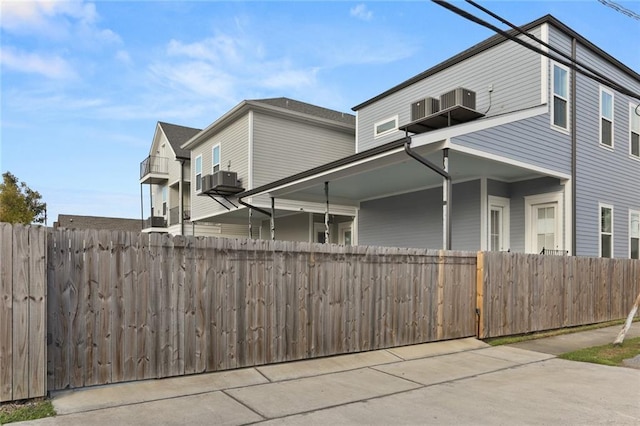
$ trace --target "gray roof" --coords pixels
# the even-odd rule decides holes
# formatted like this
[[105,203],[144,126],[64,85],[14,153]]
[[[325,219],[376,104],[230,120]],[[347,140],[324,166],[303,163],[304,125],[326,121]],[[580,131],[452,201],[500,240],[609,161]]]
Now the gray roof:
[[[352,110],[356,111],[405,88],[417,82],[435,74],[486,50],[508,40],[502,34],[497,34],[489,38],[419,74],[352,108]],[[549,23],[571,37],[576,38],[580,43],[600,57],[631,77],[636,80],[640,79],[640,75],[607,53],[573,30],[553,16],[548,14],[520,27],[523,31],[528,31],[545,23]],[[514,30],[510,30],[506,32],[515,36],[518,33]]]
[[344,123],[351,125],[355,125],[355,115],[348,113],[341,112],[321,107],[284,97],[272,98],[250,100],[254,103],[260,103],[278,107],[301,113],[310,115],[321,118]]
[[189,150],[182,149],[181,145],[190,139],[202,130],[163,122],[158,122],[176,155],[177,158],[190,159],[190,154]]
[[113,230],[117,230],[133,232],[141,232],[142,228],[142,220],[140,219],[117,218],[107,217],[70,215],[60,214],[58,216],[58,221],[54,223],[54,228],[81,229]]

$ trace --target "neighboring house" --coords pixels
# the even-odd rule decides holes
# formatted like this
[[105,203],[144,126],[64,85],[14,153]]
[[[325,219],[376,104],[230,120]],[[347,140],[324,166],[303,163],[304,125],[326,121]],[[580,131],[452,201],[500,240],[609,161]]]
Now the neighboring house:
[[[220,227],[222,236],[237,236],[270,239],[274,228],[278,239],[296,241],[325,241],[325,203],[290,202],[281,198],[273,205],[268,197],[250,197],[238,202],[236,194],[272,181],[355,153],[355,116],[286,98],[273,98],[243,101],[183,144],[180,148],[190,151],[191,168],[190,179],[191,220],[197,224],[213,224]],[[354,206],[340,206],[332,209],[327,217],[329,226],[342,231],[342,240],[350,238],[349,230],[356,212]],[[340,242],[337,237],[330,241]]]
[[[264,185],[240,194],[240,199],[270,196],[279,203],[281,198],[326,202],[324,191],[327,186],[331,208],[357,207],[354,241],[366,245],[438,248],[447,247],[458,250],[507,250],[532,253],[550,250],[584,256],[638,258],[640,231],[640,122],[639,109],[640,75],[612,57],[550,15],[523,26],[524,30],[618,84],[617,88],[600,78],[599,82],[561,63],[567,62],[549,48],[520,34],[516,37],[555,56],[553,60],[498,34],[357,106],[357,154]],[[447,176],[453,187],[447,197]]]
[[140,232],[142,229],[142,221],[139,219],[115,218],[110,217],[86,216],[59,214],[58,219],[53,225],[54,229],[60,228],[75,229],[79,229],[83,230],[87,229],[106,230],[118,230],[132,232]]
[[220,233],[219,227],[204,224],[197,227],[190,220],[190,194],[191,180],[190,155],[189,151],[183,149],[179,146],[202,130],[163,122],[158,122],[155,131],[149,155],[140,165],[141,203],[144,207],[142,185],[149,185],[149,191],[148,217],[145,217],[145,210],[143,206],[142,216],[144,220],[144,232],[166,232],[176,235],[216,235]]

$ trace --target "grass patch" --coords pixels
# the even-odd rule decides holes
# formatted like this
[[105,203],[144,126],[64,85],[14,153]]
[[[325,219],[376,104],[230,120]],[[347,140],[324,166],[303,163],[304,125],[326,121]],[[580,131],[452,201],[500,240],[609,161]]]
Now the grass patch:
[[[624,324],[625,320],[617,320],[604,323],[593,324],[589,325],[558,329],[549,331],[537,332],[519,335],[501,337],[484,339],[484,342],[492,346],[496,346],[517,343],[524,341],[532,340],[577,332],[590,330]],[[640,319],[636,319],[637,322]]]
[[30,420],[34,420],[47,417],[55,416],[56,414],[55,410],[50,400],[46,399],[36,399],[26,401],[6,403],[0,404],[0,424],[5,424],[14,422],[18,422]]
[[616,346],[610,344],[577,350],[560,355],[559,358],[575,361],[587,362],[613,366],[621,366],[623,360],[635,357],[640,354],[640,337],[629,339],[624,341],[622,345]]

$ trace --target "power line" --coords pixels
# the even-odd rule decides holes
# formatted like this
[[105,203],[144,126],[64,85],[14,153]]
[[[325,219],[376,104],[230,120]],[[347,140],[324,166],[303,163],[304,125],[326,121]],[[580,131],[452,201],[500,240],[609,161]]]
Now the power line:
[[640,15],[612,1],[608,0],[598,0],[600,3],[617,11],[627,16],[637,20],[640,20]]
[[466,19],[490,29],[506,38],[527,48],[539,54],[547,57],[603,85],[636,99],[640,100],[640,94],[633,91],[612,81],[607,78],[602,78],[577,65],[574,60],[566,60],[560,57],[555,56],[544,50],[530,44],[518,38],[514,35],[499,28],[461,9],[442,0],[431,0],[435,3],[453,12]]

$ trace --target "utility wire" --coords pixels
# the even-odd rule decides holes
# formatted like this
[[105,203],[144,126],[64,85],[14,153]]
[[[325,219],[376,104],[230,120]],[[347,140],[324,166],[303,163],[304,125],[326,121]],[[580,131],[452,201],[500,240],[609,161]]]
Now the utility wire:
[[611,82],[581,68],[575,64],[573,60],[569,61],[554,56],[549,53],[518,38],[511,34],[465,11],[442,0],[431,0],[435,3],[459,15],[466,19],[486,27],[508,39],[517,43],[537,53],[547,57],[571,69],[592,79],[601,84],[640,101],[640,94],[617,84]]
[[467,3],[473,6],[510,27],[521,34],[525,36],[558,54],[600,78],[607,81],[612,85],[609,87],[620,87],[616,82],[605,75],[587,65],[584,64],[557,48],[545,42],[512,23],[480,5],[472,0],[466,0]]
[[627,16],[637,20],[640,20],[640,15],[612,1],[606,0],[598,0],[600,3],[613,9]]

